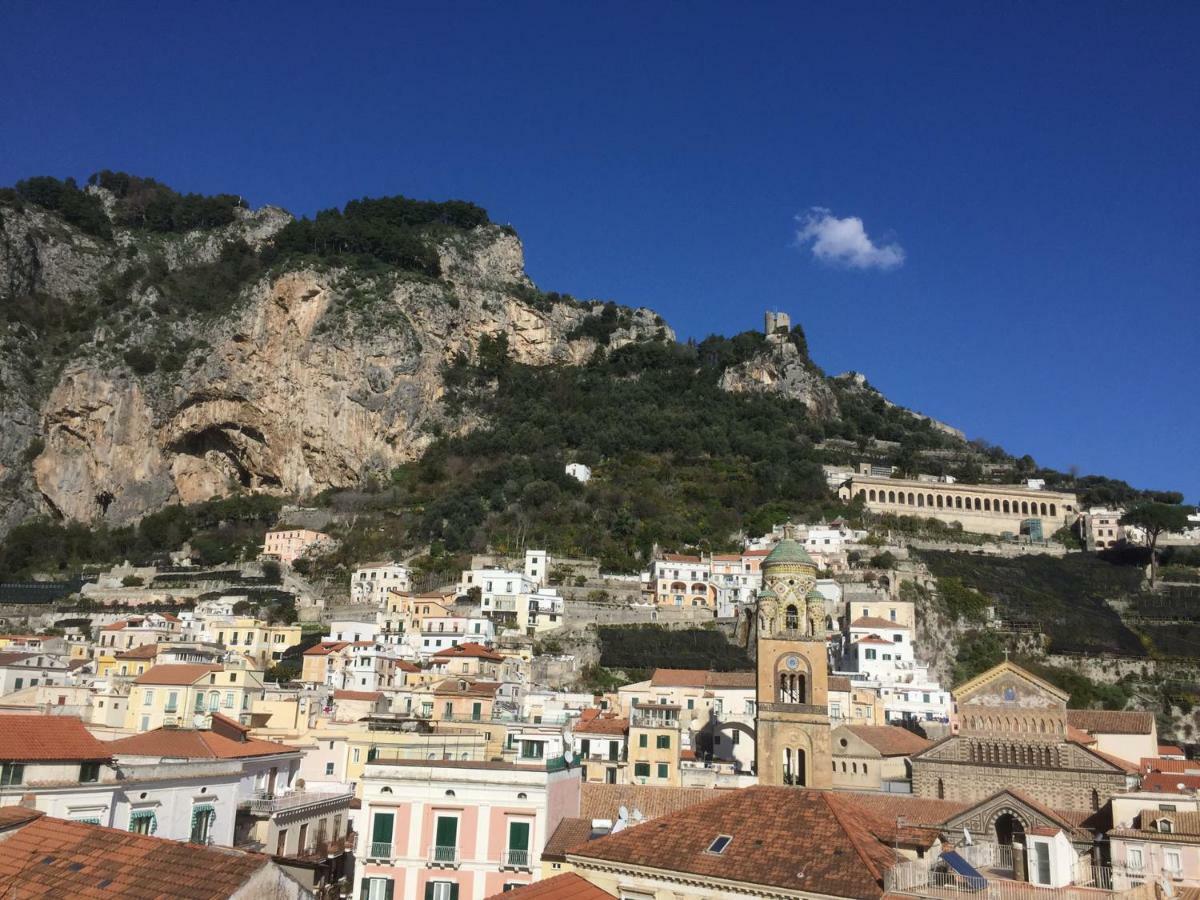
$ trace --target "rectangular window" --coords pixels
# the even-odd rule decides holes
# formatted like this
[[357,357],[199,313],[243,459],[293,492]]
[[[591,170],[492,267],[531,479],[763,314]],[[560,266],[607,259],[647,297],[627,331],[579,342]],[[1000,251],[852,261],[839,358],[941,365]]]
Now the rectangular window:
[[648,735],[644,734],[639,734],[638,739],[640,748],[648,748]]
[[657,777],[661,779],[665,779],[669,777],[669,764],[665,763],[657,763]]
[[327,762],[325,766],[325,774],[328,776],[334,774],[335,764],[332,762]]
[[[459,896],[459,887],[457,883],[445,881],[431,881],[426,884],[424,896],[425,900],[458,900]],[[390,897],[384,899],[390,900]]]
[[352,755],[352,762],[356,763],[360,762],[360,748],[355,747],[357,748],[353,748]]
[[225,708],[232,708],[234,705],[234,693],[231,691],[226,691],[224,698],[224,702],[223,704]]
[[143,706],[151,706],[153,701],[154,692],[151,688],[144,691],[143,698]]
[[19,763],[3,763],[0,767],[0,786],[20,785],[23,781],[23,764]]
[[141,716],[141,725],[140,730],[144,732],[149,730],[149,723],[150,721],[149,716]]
[[369,857],[379,859],[389,859],[392,855],[393,829],[394,825],[394,813],[375,812],[372,818],[371,837]]
[[19,690],[23,687],[24,679],[20,677],[15,679],[15,689]]
[[473,721],[480,721],[482,717],[482,706],[481,702],[474,702],[472,705],[472,712],[471,717]]
[[1037,884],[1050,885],[1050,862],[1049,845],[1044,842],[1038,842],[1034,844],[1036,872],[1036,880]]
[[1163,861],[1163,867],[1165,871],[1173,875],[1178,875],[1182,873],[1182,864],[1181,855],[1178,850],[1169,850],[1164,850]]
[[1143,854],[1141,848],[1128,848],[1126,856],[1126,863],[1128,868],[1140,871],[1143,867]]
[[457,855],[457,843],[458,821],[457,816],[439,815],[436,820],[434,853],[433,857],[435,862],[455,862]]
[[360,896],[360,900],[393,900],[394,894],[394,882],[391,878],[375,877],[363,878]]
[[876,649],[865,649],[865,659],[872,660],[876,659]]
[[670,735],[658,735],[656,738],[656,749],[670,749],[671,744]]
[[648,778],[650,775],[650,763],[635,763],[634,771],[635,777],[644,778]]
[[508,856],[506,862],[511,866],[521,868],[528,867],[530,863],[529,847],[530,839],[530,823],[526,821],[510,821],[508,833]]
[[80,783],[93,783],[99,781],[100,763],[96,762],[86,762],[81,764],[80,771]]
[[176,713],[178,706],[178,692],[174,691],[169,692],[165,708],[165,713]]

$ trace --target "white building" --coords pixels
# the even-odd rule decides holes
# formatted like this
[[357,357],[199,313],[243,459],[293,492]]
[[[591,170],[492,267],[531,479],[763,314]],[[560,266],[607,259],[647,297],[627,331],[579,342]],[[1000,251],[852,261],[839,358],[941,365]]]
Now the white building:
[[911,628],[897,621],[869,616],[852,620],[848,628],[849,640],[843,662],[854,681],[863,682],[878,688],[887,723],[912,719],[944,722],[950,720],[951,696],[934,680],[930,679],[927,666],[915,660]]
[[380,625],[376,622],[366,622],[351,620],[335,620],[330,622],[328,632],[321,640],[330,642],[343,641],[351,642],[376,641],[379,635]]
[[586,465],[579,463],[571,463],[566,465],[564,470],[567,475],[574,478],[580,482],[586,484],[592,476],[592,470]]
[[426,618],[421,622],[421,632],[406,635],[406,642],[416,656],[425,659],[440,650],[455,646],[461,643],[472,642],[484,644],[493,644],[496,637],[495,624],[491,619],[483,616],[446,616]]
[[5,695],[24,688],[42,685],[63,685],[75,683],[76,679],[74,675],[75,668],[66,657],[40,652],[0,652],[0,695]]
[[356,569],[351,576],[351,599],[352,603],[383,606],[389,590],[410,591],[410,573],[407,566],[394,562],[385,561],[367,564]]

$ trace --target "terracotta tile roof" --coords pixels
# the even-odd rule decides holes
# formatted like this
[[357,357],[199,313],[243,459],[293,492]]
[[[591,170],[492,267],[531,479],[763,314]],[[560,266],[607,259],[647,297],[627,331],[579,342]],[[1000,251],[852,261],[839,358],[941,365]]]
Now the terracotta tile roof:
[[570,849],[589,840],[592,833],[592,824],[591,819],[566,817],[562,819],[548,840],[542,852],[542,859],[550,859],[554,861],[564,861],[566,852]]
[[127,659],[142,660],[153,659],[157,656],[158,650],[158,643],[145,643],[116,654],[115,659]]
[[933,743],[904,728],[888,725],[879,726],[857,725],[849,725],[844,728],[879,751],[882,756],[908,756],[928,748]]
[[75,717],[34,715],[5,715],[0,733],[0,759],[8,761],[85,761],[108,760],[113,756],[108,744],[97,739],[87,730],[81,719]]
[[447,658],[476,658],[502,662],[505,657],[475,642],[466,642],[456,646],[450,647],[433,654],[432,659]]
[[1159,756],[1166,756],[1181,755],[1185,752],[1180,747],[1170,744],[1165,744],[1159,743],[1157,750]]
[[704,561],[698,556],[687,555],[681,554],[664,554],[663,561],[694,563],[701,563]]
[[622,736],[629,730],[629,719],[611,714],[582,718],[574,730],[576,735],[589,735]]
[[1146,711],[1124,711],[1067,709],[1067,724],[1093,734],[1150,734],[1154,725],[1154,715]]
[[160,728],[106,744],[114,755],[184,758],[193,759],[227,759],[248,758],[300,752],[297,748],[275,742],[245,737],[239,741],[210,730]]
[[589,882],[577,873],[567,872],[529,885],[493,895],[496,900],[512,898],[516,900],[613,900],[612,896]]
[[405,672],[418,673],[423,670],[416,664],[403,660],[397,660],[395,663],[395,667]]
[[1098,740],[1093,737],[1087,732],[1068,724],[1066,734],[1066,740],[1074,742],[1086,746],[1094,745]]
[[330,641],[317,644],[305,651],[302,655],[325,655],[343,648],[349,646],[349,642],[339,641]]
[[132,620],[121,620],[102,627],[100,631],[107,631],[122,630],[128,627],[135,627],[141,624],[141,619]]
[[770,551],[765,549],[757,549],[753,550],[747,550],[742,553],[742,557],[764,557],[770,553]]
[[[735,791],[687,809],[578,846],[568,854],[571,861],[583,864],[595,860],[681,873],[702,880],[711,878],[834,897],[881,898],[883,874],[899,860],[896,851],[880,841],[854,813],[854,803],[841,803],[828,792],[759,786]],[[719,834],[733,837],[721,854],[706,852]]]
[[890,645],[894,642],[885,640],[874,634],[868,636],[852,642],[853,644]]
[[604,819],[617,820],[621,806],[625,806],[630,813],[635,809],[639,810],[645,818],[652,819],[688,808],[694,805],[713,799],[714,791],[708,788],[663,787],[631,784],[618,785],[583,783],[581,787],[580,816],[589,819]]
[[907,626],[881,617],[871,616],[864,616],[853,620],[850,624],[850,628],[897,629],[908,630]]
[[224,900],[239,891],[258,871],[271,862],[268,856],[225,848],[208,847],[43,816],[22,823],[14,821],[16,814],[8,813],[0,818],[0,884],[16,886],[22,898],[78,898],[82,900],[108,900],[118,897],[128,900]]
[[1184,785],[1184,790],[1200,790],[1200,774],[1186,774],[1153,772],[1142,776],[1142,789],[1148,791],[1176,792],[1180,784]]
[[844,796],[851,798],[861,806],[869,810],[876,816],[894,823],[898,817],[903,817],[906,821],[919,826],[939,826],[951,818],[967,810],[972,805],[962,802],[916,797],[912,795],[904,795],[873,792],[847,792]]
[[157,664],[135,679],[133,684],[166,685],[183,686],[192,684],[210,674],[223,671],[223,666],[214,664]]
[[1136,764],[1111,754],[1106,753],[1097,749],[1093,746],[1086,746],[1085,749],[1089,752],[1103,760],[1115,766],[1128,774],[1140,774],[1140,769]]
[[15,651],[13,652],[0,652],[0,666],[10,665],[35,656],[39,654],[26,651]]
[[688,687],[713,689],[730,688],[735,689],[756,687],[756,674],[752,672],[718,672],[700,669],[672,669],[660,668],[654,670],[650,682],[652,687]]
[[1140,761],[1141,770],[1145,772],[1184,773],[1190,772],[1196,774],[1200,774],[1200,760],[1192,760],[1166,759],[1159,757],[1143,757]]
[[365,692],[345,690],[335,690],[333,696],[335,700],[360,701],[377,701],[383,698],[383,692]]
[[830,676],[828,679],[828,691],[849,692],[852,688],[850,677],[845,676]]

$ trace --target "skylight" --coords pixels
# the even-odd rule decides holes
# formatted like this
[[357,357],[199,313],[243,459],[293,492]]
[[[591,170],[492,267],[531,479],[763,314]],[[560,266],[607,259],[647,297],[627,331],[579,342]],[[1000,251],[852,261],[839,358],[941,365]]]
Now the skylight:
[[718,835],[708,847],[706,852],[714,854],[722,854],[732,840],[732,837],[727,835]]

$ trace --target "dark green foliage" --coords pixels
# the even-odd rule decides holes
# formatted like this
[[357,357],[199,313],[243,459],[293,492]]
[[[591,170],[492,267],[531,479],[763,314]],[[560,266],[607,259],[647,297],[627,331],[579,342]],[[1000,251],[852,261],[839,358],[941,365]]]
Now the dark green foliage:
[[143,376],[154,372],[157,366],[157,360],[152,352],[142,347],[133,347],[124,353],[123,357],[126,363],[134,373]]
[[156,287],[160,296],[153,307],[159,315],[182,317],[197,315],[215,316],[226,312],[234,306],[244,285],[256,278],[263,272],[263,266],[258,257],[245,241],[238,239],[229,242],[223,247],[217,260],[170,271],[161,257],[152,258],[143,279],[143,287]]
[[189,506],[171,506],[143,518],[138,525],[113,528],[102,525],[91,527],[76,522],[58,523],[41,520],[21,524],[10,531],[0,546],[0,580],[15,580],[40,572],[59,574],[76,572],[88,565],[99,565],[127,559],[137,563],[149,562],[181,547],[186,540],[190,542],[204,564],[219,564],[254,555],[268,526],[276,520],[281,501],[276,498],[261,496],[237,496]]
[[268,560],[262,563],[262,571],[264,584],[271,585],[279,585],[281,582],[281,568],[279,563],[272,560]]
[[1089,555],[1073,554],[1060,559],[1046,555],[1027,555],[1010,559],[939,551],[917,551],[941,584],[945,578],[957,578],[964,587],[978,591],[994,601],[998,617],[1009,623],[1034,625],[1049,636],[1052,652],[1106,652],[1144,656],[1145,650],[1137,635],[1128,628],[1105,600],[1126,598],[1138,593],[1142,577],[1139,569],[1112,565]]
[[155,180],[107,170],[103,170],[90,176],[89,184],[98,185],[112,192],[116,196],[115,215],[117,224],[132,228],[139,228],[162,233],[180,233],[200,229],[210,229],[229,224],[234,221],[237,209],[246,206],[239,197],[227,194],[208,196],[197,194],[182,195]]
[[687,668],[720,671],[753,671],[754,665],[743,649],[729,643],[720,631],[705,629],[672,630],[660,626],[640,625],[636,626],[603,626],[598,629],[601,653],[600,664],[606,668],[646,671],[656,668]]
[[631,311],[618,307],[613,301],[604,304],[599,314],[586,317],[565,336],[567,340],[590,338],[602,345],[609,345],[612,334],[620,328],[627,328],[633,323]]
[[387,264],[435,278],[440,275],[440,266],[429,237],[439,232],[464,231],[489,223],[486,211],[476,205],[462,201],[432,202],[395,197],[350,201],[343,210],[331,209],[318,212],[314,219],[299,219],[290,223],[275,236],[274,249],[276,256],[309,255],[327,259],[344,260],[361,258]]
[[61,215],[63,220],[89,234],[106,240],[112,237],[111,224],[105,212],[100,198],[79,189],[73,177],[62,180],[49,176],[39,176],[16,182],[15,188],[0,190],[0,202],[15,205],[25,201]]
[[889,551],[885,551],[871,557],[868,563],[870,567],[884,569],[895,569],[897,562],[896,556]]
[[264,675],[264,680],[268,682],[280,683],[297,680],[301,674],[302,666],[298,661],[289,660],[277,663],[269,668]]

